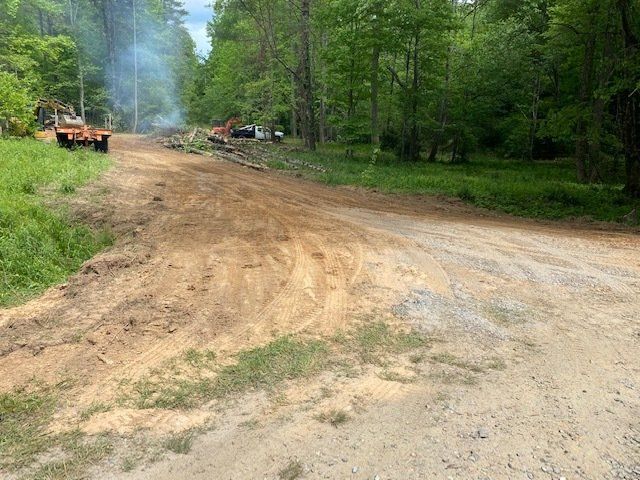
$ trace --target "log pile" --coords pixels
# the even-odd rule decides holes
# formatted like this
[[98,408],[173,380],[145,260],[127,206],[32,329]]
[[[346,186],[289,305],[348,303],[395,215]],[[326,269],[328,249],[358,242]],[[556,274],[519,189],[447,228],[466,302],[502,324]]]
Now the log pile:
[[217,136],[210,135],[210,132],[200,128],[194,128],[193,130],[185,131],[178,131],[168,136],[162,136],[158,138],[164,147],[181,150],[187,153],[208,154],[220,151],[231,153],[237,153],[235,148],[227,144],[224,138]]
[[176,149],[189,153],[212,157],[216,156],[258,170],[267,170],[269,161],[276,161],[285,162],[293,171],[302,168],[307,168],[323,172],[327,171],[323,167],[293,158],[286,154],[291,150],[282,145],[276,145],[262,141],[250,139],[234,139],[213,134],[201,128],[192,128],[194,129],[173,131],[169,135],[159,136],[157,141],[167,148]]

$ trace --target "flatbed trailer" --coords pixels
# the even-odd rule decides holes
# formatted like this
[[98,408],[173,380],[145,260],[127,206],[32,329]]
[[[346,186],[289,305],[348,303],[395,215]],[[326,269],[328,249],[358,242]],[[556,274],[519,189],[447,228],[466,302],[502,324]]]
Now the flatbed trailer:
[[105,128],[96,128],[85,123],[83,118],[77,115],[73,106],[56,99],[39,98],[36,102],[34,113],[42,129],[36,133],[36,138],[45,140],[51,138],[55,135],[57,142],[60,146],[70,148],[76,146],[88,146],[93,145],[96,151],[108,153],[108,140],[112,135],[112,119],[110,114],[105,117]]
[[81,126],[61,126],[55,127],[56,138],[59,145],[69,148],[76,145],[85,146],[93,145],[96,151],[104,152],[108,152],[108,139],[112,134],[112,130],[108,129],[93,128],[87,125]]

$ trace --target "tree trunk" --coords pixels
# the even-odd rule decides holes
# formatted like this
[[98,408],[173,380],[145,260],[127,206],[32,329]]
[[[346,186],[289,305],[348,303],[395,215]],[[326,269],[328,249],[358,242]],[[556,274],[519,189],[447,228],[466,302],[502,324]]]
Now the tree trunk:
[[538,125],[538,116],[540,97],[541,78],[536,64],[536,76],[534,81],[534,85],[532,97],[531,116],[528,144],[528,160],[533,162],[534,156],[535,139]]
[[109,87],[111,91],[112,98],[111,99],[112,104],[118,104],[117,99],[115,98],[116,59],[114,35],[113,20],[113,9],[112,0],[102,0],[101,5],[101,10],[103,29],[108,59],[108,67]]
[[138,123],[138,76],[137,43],[137,31],[136,8],[136,0],[132,0],[133,12],[133,39],[134,61],[134,96],[133,100],[134,104],[133,132],[133,133],[137,133]]
[[78,51],[78,67],[79,89],[79,97],[80,113],[82,121],[86,123],[85,104],[85,94],[84,75],[80,57],[80,53]]
[[405,54],[405,63],[404,82],[402,83],[398,77],[398,82],[401,86],[404,98],[402,104],[402,125],[400,137],[400,160],[407,160],[408,156],[407,154],[408,146],[407,148],[408,138],[409,111],[407,107],[410,92],[408,86],[410,67],[412,42],[409,40]]
[[354,141],[353,137],[352,126],[353,116],[355,108],[354,99],[354,80],[355,62],[353,56],[351,58],[349,76],[349,86],[347,98],[347,115],[346,119],[348,128],[348,133],[346,155],[347,158],[352,158],[354,153],[352,145]]
[[296,88],[296,84],[295,79],[293,73],[290,78],[291,78],[291,106],[292,104],[291,113],[291,119],[290,124],[291,134],[293,138],[298,138],[298,121],[297,123],[298,110],[296,107],[296,94],[295,96]]
[[39,26],[40,36],[43,37],[45,36],[44,19],[43,13],[41,8],[38,8],[38,14]]
[[300,50],[299,55],[300,55],[298,69],[298,84],[300,104],[302,131],[306,148],[313,151],[316,149],[316,140],[314,123],[315,119],[312,85],[310,53],[310,0],[301,0]]
[[440,144],[444,136],[444,132],[448,119],[448,94],[450,79],[450,68],[452,48],[451,44],[448,48],[445,66],[445,80],[443,88],[443,94],[441,100],[439,111],[439,127],[434,136],[432,142],[427,162],[435,162],[438,152]]
[[625,87],[618,95],[618,100],[620,117],[622,141],[624,146],[626,178],[625,191],[634,198],[640,198],[640,90],[637,85],[637,79],[634,75],[634,65],[630,65],[631,62],[638,62],[639,46],[638,33],[633,31],[630,4],[629,0],[618,0],[617,5],[622,22],[625,58]]
[[371,62],[371,117],[370,121],[371,135],[371,142],[374,146],[380,143],[378,120],[378,100],[379,78],[379,69],[380,47],[376,40],[376,42],[373,47]]
[[413,65],[413,74],[411,90],[411,125],[409,143],[409,159],[415,161],[419,160],[420,154],[420,150],[419,131],[417,117],[418,106],[419,74],[419,51],[420,33],[417,31],[414,38]]
[[80,45],[77,33],[77,14],[79,5],[71,0],[68,0],[69,12],[69,24],[76,47],[77,53],[76,63],[78,71],[79,93],[79,99],[80,113],[82,121],[86,122],[85,107],[85,96],[84,75],[81,56]]
[[576,128],[576,149],[575,153],[576,161],[577,178],[579,182],[587,182],[587,167],[589,150],[588,123],[586,120],[586,111],[590,108],[593,86],[594,57],[596,44],[595,32],[590,32],[586,42],[582,67],[580,93],[580,104],[581,112],[579,112]]
[[[385,131],[389,131],[391,124],[391,115],[392,111],[391,102],[386,102],[387,106],[386,110]],[[389,98],[393,98],[394,93],[395,79],[395,75],[390,75],[391,79],[389,89]],[[393,60],[391,65],[396,65],[397,57],[397,52],[394,52]]]
[[[322,60],[321,67],[321,79],[322,83],[319,107],[320,108],[318,122],[319,123],[318,127],[319,137],[318,139],[320,144],[325,144],[327,137],[326,114],[326,99],[328,95],[327,91],[326,72],[326,63]],[[323,49],[326,49],[328,44],[327,32],[323,32],[321,40]]]

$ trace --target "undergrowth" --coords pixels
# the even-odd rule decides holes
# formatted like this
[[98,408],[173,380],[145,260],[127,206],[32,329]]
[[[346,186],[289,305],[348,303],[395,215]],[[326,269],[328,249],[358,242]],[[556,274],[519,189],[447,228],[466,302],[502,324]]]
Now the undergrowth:
[[[282,336],[262,345],[241,352],[230,359],[230,363],[220,363],[213,351],[190,348],[156,368],[140,380],[122,383],[120,395],[113,403],[103,400],[94,402],[80,412],[79,419],[84,423],[94,415],[109,411],[117,406],[144,409],[187,409],[201,407],[210,401],[237,398],[246,392],[262,390],[274,393],[286,382],[309,378],[345,363],[356,365],[366,363],[382,365],[394,355],[409,353],[427,344],[420,334],[395,329],[381,322],[364,322],[358,326],[329,338],[318,339],[301,336]],[[50,428],[58,406],[70,401],[62,383],[54,386],[15,390],[0,395],[0,472],[16,472],[37,479],[64,479],[85,478],[88,468],[95,467],[112,454],[117,443],[114,437],[85,435],[78,429],[55,434]],[[172,434],[158,443],[159,450],[185,454],[191,450],[195,431]],[[351,418],[344,410],[330,410],[318,415],[317,420],[338,427]],[[122,461],[123,470],[131,470],[147,456],[131,451]],[[389,377],[393,382],[402,380]]]
[[[461,164],[453,164],[443,160],[434,163],[420,162],[400,162],[389,152],[372,151],[370,146],[363,145],[352,147],[355,151],[352,157],[345,156],[345,146],[340,144],[319,145],[314,153],[289,145],[275,146],[273,150],[279,155],[284,154],[279,149],[285,150],[287,157],[326,168],[325,172],[307,168],[302,163],[298,171],[303,175],[331,185],[354,185],[392,193],[442,195],[458,199],[475,206],[496,210],[523,217],[556,219],[571,218],[587,218],[604,221],[620,222],[623,216],[640,206],[638,202],[625,194],[621,183],[583,184],[577,182],[574,163],[569,159],[528,162],[501,158],[483,154],[474,155],[472,161]],[[286,163],[282,162],[269,164],[274,169]]]
[[78,187],[93,179],[109,165],[109,157],[84,149],[71,151],[29,139],[0,139],[0,307],[13,305],[41,292],[49,286],[63,281],[83,263],[110,242],[110,236],[104,232],[95,232],[86,226],[73,221],[63,207],[65,197],[74,193]]

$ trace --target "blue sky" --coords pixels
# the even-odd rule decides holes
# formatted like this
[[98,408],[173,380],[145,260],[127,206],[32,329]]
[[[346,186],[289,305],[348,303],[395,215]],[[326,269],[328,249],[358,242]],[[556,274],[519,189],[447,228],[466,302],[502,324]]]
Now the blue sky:
[[213,11],[210,5],[213,0],[184,0],[184,4],[188,14],[186,21],[186,26],[195,42],[197,52],[204,55],[208,53],[210,49],[210,45],[206,33],[206,28],[207,22],[211,19]]

